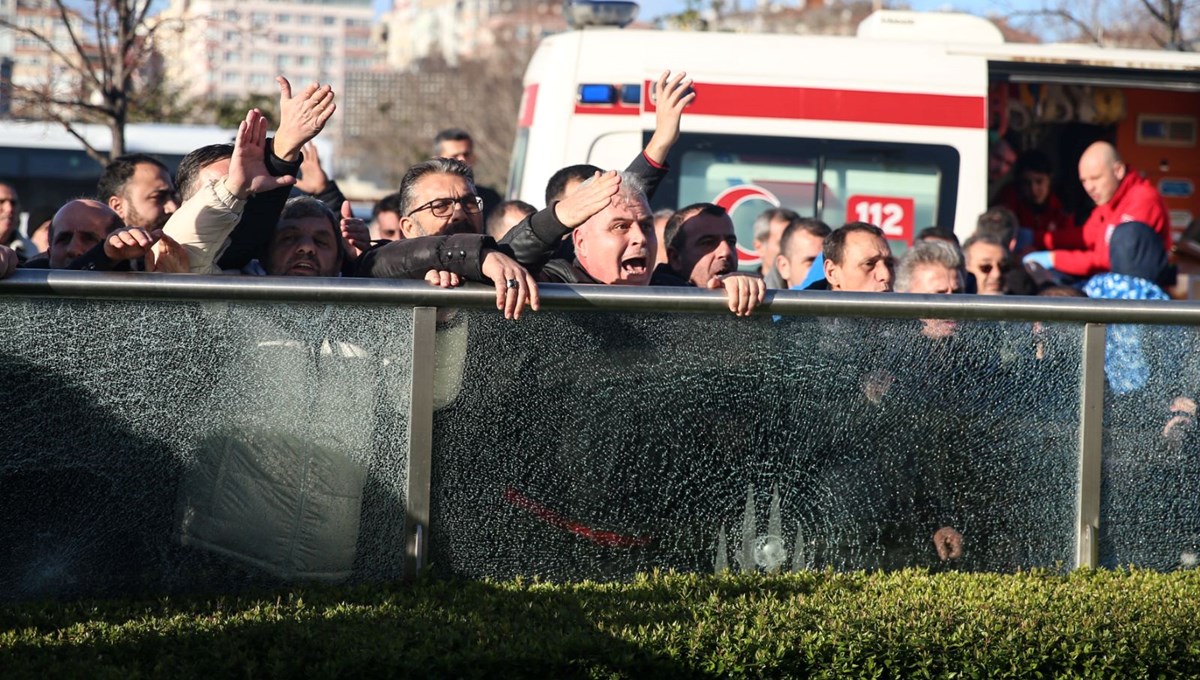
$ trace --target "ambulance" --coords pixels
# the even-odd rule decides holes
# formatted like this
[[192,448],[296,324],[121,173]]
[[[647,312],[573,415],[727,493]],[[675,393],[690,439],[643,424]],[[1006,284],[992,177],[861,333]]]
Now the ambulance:
[[1105,48],[1075,44],[1009,44],[991,21],[966,14],[877,11],[862,22],[853,37],[620,29],[631,18],[621,8],[637,7],[625,2],[572,2],[565,7],[578,29],[544,38],[527,68],[507,195],[542,206],[547,179],[560,167],[583,162],[622,170],[648,141],[656,122],[651,86],[663,69],[684,70],[695,80],[696,99],[683,115],[681,136],[668,158],[672,170],[653,200],[655,210],[709,200],[728,208],[736,225],[742,267],[759,265],[753,245],[753,218],[769,207],[782,205],[835,226],[859,219],[882,227],[898,253],[907,248],[922,227],[951,228],[964,240],[1005,180],[1017,152],[1038,148],[1055,167],[1054,190],[1081,222],[1093,207],[1078,181],[1077,160],[1088,144],[1101,139],[1112,142],[1132,168],[1148,177],[1166,198],[1177,237],[1199,210],[1195,188],[1200,178],[1197,126],[1200,115],[1200,54]]

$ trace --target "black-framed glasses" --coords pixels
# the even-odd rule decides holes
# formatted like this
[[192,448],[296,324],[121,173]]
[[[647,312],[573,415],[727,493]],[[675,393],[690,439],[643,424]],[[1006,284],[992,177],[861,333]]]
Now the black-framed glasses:
[[441,198],[435,199],[414,209],[408,213],[408,217],[420,211],[430,210],[434,217],[443,218],[452,216],[455,204],[461,205],[464,211],[469,214],[477,214],[482,212],[483,200],[477,196],[469,194],[460,198]]
[[1006,263],[995,264],[989,263],[983,263],[978,266],[979,271],[985,276],[989,275],[993,270],[998,268],[1001,274],[1005,274],[1010,270],[1010,266]]

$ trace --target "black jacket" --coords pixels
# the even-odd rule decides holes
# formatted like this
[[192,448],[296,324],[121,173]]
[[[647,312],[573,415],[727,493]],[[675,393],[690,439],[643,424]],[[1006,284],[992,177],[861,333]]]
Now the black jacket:
[[497,246],[490,236],[471,234],[452,234],[441,236],[431,236],[385,242],[363,254],[354,266],[353,275],[361,277],[384,278],[422,278],[428,271],[433,269],[451,272],[472,281],[490,283],[482,274],[482,264],[487,252]]
[[[291,187],[282,187],[275,190],[257,195],[247,201],[241,219],[230,235],[230,243],[218,260],[218,266],[224,270],[240,270],[252,260],[264,257],[283,208],[291,194]],[[291,162],[282,160],[273,153],[273,138],[268,138],[265,156],[266,166],[272,176],[298,175],[301,160]]]
[[312,196],[322,202],[333,211],[335,215],[341,215],[341,208],[346,199],[335,181],[331,179],[327,181],[325,190]]
[[[523,266],[536,276],[545,264],[553,259],[567,260],[568,265],[575,255],[569,241],[564,242],[564,237],[573,231],[560,222],[554,212],[555,204],[551,205],[519,222],[500,242],[506,251]],[[652,198],[662,180],[669,173],[669,166],[653,166],[646,158],[643,151],[628,167],[625,172],[635,175],[642,181],[648,198]],[[547,280],[563,280],[556,278]]]
[[[577,259],[570,260],[555,258],[546,263],[538,274],[537,279],[542,282],[555,283],[582,284],[601,284],[586,272]],[[649,285],[656,286],[691,286],[691,282],[677,274],[665,264],[660,264],[653,272]]]

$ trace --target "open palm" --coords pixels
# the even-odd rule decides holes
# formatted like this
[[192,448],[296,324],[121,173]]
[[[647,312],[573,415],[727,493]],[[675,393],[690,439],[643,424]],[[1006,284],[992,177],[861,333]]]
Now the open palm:
[[270,174],[265,164],[267,121],[260,111],[253,109],[248,112],[245,120],[240,123],[231,160],[226,187],[237,198],[244,199],[254,195],[294,184],[296,179],[291,176],[274,177]]

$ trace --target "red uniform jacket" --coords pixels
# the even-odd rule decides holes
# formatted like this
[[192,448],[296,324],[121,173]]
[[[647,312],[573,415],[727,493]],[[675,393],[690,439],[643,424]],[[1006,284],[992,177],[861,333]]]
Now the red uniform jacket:
[[1083,250],[1054,250],[1054,269],[1075,276],[1086,276],[1111,271],[1108,244],[1112,231],[1117,225],[1135,221],[1147,224],[1160,235],[1167,250],[1171,248],[1171,238],[1168,211],[1161,196],[1151,183],[1142,177],[1131,168],[1127,167],[1126,174],[1110,201],[1094,209],[1083,227]]
[[1059,198],[1051,193],[1044,206],[1034,206],[1023,199],[1017,186],[1011,182],[1000,191],[995,204],[1012,210],[1016,216],[1021,227],[1029,229],[1033,232],[1032,250],[1045,250],[1083,248],[1084,244],[1081,228],[1075,224],[1073,215],[1065,211]]

